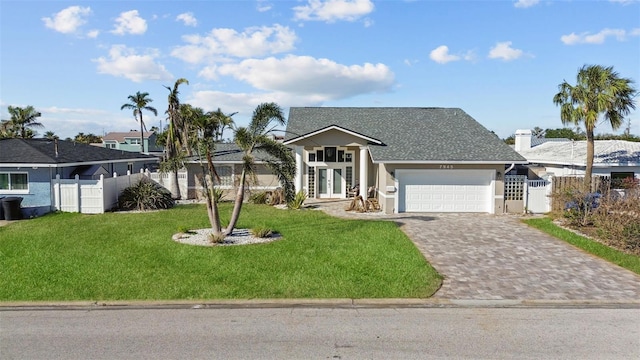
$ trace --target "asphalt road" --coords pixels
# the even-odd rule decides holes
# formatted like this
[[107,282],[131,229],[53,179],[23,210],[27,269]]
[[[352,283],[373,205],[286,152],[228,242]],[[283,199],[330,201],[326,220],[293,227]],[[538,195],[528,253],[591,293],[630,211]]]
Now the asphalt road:
[[26,310],[0,311],[0,359],[15,359],[447,359],[640,359],[640,309],[573,308],[304,308],[218,309]]

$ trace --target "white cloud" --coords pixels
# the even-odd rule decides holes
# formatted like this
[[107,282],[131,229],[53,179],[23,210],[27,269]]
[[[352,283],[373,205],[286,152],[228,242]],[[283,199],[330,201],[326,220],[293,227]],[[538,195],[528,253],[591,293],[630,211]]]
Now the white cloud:
[[129,79],[135,82],[141,82],[147,80],[171,80],[174,76],[168,72],[164,66],[155,62],[155,59],[160,56],[157,50],[151,50],[146,54],[140,55],[136,54],[135,50],[122,45],[113,45],[109,51],[108,58],[102,57],[92,60],[98,64],[98,72],[102,74],[106,74]]
[[603,44],[608,37],[613,37],[620,41],[625,41],[628,37],[639,36],[640,34],[640,28],[634,28],[627,33],[624,29],[612,29],[606,28],[597,33],[593,34],[586,32],[579,34],[573,33],[561,36],[561,40],[565,45],[586,44]]
[[233,29],[223,28],[214,29],[208,34],[204,36],[196,35],[185,35],[182,40],[189,44],[177,47],[172,51],[171,55],[189,63],[199,63],[221,57],[254,57],[274,54],[292,50],[297,39],[295,32],[284,26],[276,24],[270,27],[251,27],[240,33]]
[[294,15],[294,20],[309,21],[317,21],[334,22],[339,20],[348,21],[354,21],[370,13],[374,10],[374,4],[369,0],[328,0],[324,1],[318,0],[308,0],[308,5],[299,6],[293,7]]
[[52,18],[44,17],[42,19],[46,27],[61,33],[68,34],[74,33],[83,25],[87,22],[85,18],[92,13],[90,7],[71,6],[64,9],[59,12],[54,14]]
[[193,26],[193,27],[197,26],[197,20],[191,12],[190,12],[180,14],[176,17],[176,21],[181,21],[187,26]]
[[453,55],[449,54],[449,48],[445,45],[441,45],[430,52],[430,56],[431,60],[441,64],[445,64],[449,62],[461,60],[460,56]]
[[257,0],[257,8],[256,6],[257,11],[261,12],[265,12],[271,10],[273,5],[266,0]]
[[505,61],[509,61],[517,59],[524,55],[523,51],[519,49],[515,49],[511,47],[512,43],[510,40],[505,42],[500,42],[490,49],[489,56],[487,56],[491,59],[501,59]]
[[88,32],[87,32],[86,36],[89,38],[97,38],[100,32],[99,30],[95,29]]
[[311,97],[319,101],[347,98],[362,94],[389,91],[395,81],[393,72],[384,64],[343,65],[327,59],[318,59],[308,56],[299,56],[289,55],[282,59],[272,57],[264,59],[248,59],[236,64],[222,64],[216,69],[219,75],[231,76],[247,83],[260,90],[289,93],[307,97]]
[[116,23],[113,30],[111,32],[118,35],[133,34],[137,35],[144,34],[147,29],[147,25],[146,20],[140,17],[137,10],[130,10],[132,11],[122,12],[120,15],[115,21]]
[[609,0],[610,2],[617,3],[624,5],[628,5],[634,3],[639,2],[640,0]]
[[531,7],[538,4],[541,1],[539,0],[518,0],[514,3],[514,7],[519,8],[526,8]]

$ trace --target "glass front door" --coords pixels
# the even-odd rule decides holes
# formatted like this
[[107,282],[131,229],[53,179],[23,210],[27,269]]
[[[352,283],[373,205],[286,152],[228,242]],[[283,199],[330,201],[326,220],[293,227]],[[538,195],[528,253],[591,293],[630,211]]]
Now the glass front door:
[[317,180],[318,188],[318,196],[321,198],[341,198],[345,197],[344,187],[345,189],[345,179],[343,175],[343,168],[319,168],[317,173],[318,181]]

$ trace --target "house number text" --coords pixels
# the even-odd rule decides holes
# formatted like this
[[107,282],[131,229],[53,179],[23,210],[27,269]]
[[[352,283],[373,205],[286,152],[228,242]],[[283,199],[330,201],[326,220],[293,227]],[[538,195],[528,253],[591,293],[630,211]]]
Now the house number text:
[[440,167],[438,168],[443,169],[452,169],[455,167],[452,165],[440,165]]

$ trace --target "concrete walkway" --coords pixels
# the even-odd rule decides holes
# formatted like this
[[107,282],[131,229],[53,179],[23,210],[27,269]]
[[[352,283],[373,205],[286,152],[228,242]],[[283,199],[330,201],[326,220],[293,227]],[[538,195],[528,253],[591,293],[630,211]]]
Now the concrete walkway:
[[596,257],[521,223],[519,217],[507,215],[471,214],[398,214],[390,215],[353,213],[343,211],[349,201],[314,201],[309,204],[335,216],[370,219],[385,219],[395,221],[421,251],[429,262],[445,277],[442,288],[434,295],[434,299],[505,300],[569,300],[608,301],[638,301],[640,297],[640,276],[618,266]]

